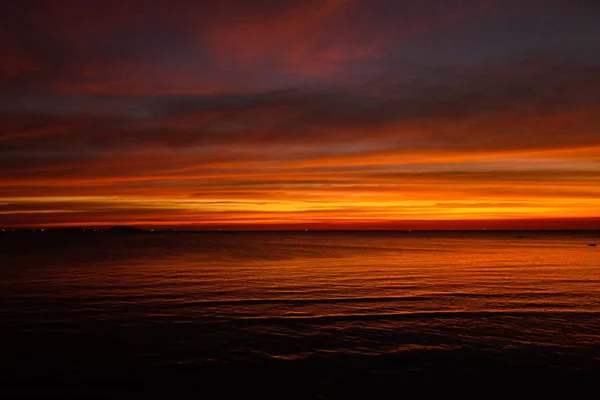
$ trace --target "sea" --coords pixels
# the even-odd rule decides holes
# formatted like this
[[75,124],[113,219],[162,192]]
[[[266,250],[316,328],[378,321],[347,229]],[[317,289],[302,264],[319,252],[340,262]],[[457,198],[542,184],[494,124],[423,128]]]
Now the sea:
[[362,232],[307,231],[295,232],[105,232],[0,232],[0,398],[254,398],[259,399],[444,398],[453,396],[483,398],[598,398],[600,390],[600,246],[600,231],[410,231]]

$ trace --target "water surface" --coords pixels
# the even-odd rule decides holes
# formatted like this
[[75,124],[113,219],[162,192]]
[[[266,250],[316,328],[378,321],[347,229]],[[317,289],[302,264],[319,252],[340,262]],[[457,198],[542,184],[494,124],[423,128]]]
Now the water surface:
[[[509,376],[517,371],[589,382],[599,377],[600,353],[600,252],[589,243],[600,242],[596,232],[361,232],[167,233],[122,234],[112,233],[7,233],[0,235],[0,312],[7,351],[0,364],[11,386],[27,385],[33,378],[64,392],[64,382],[56,387],[56,377],[77,377],[78,386],[95,378],[94,389],[116,380],[121,384],[154,376],[182,376],[181,371],[202,371],[202,376],[218,380],[258,374],[253,380],[258,391],[271,376],[286,382],[284,388],[303,386],[302,397],[335,397],[360,375],[362,391],[399,382],[430,382],[446,377],[499,374]],[[199,381],[195,372],[187,372],[187,383]],[[302,375],[303,384],[294,381]]]

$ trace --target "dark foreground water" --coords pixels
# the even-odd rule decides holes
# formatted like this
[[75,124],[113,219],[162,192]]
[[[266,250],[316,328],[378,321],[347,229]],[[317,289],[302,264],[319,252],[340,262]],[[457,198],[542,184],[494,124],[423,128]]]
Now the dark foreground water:
[[418,398],[458,395],[525,397],[597,398],[600,381],[600,247],[587,246],[600,241],[597,232],[487,232],[273,233],[0,233],[0,259],[1,397],[130,398],[141,396],[220,398]]

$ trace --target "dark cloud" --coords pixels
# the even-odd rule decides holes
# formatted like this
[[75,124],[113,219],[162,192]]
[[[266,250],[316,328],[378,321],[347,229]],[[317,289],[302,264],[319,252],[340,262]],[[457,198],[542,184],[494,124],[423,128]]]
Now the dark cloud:
[[399,78],[386,84],[379,82],[350,87],[310,88],[259,93],[206,95],[202,96],[105,96],[85,102],[61,114],[37,110],[38,114],[12,114],[6,109],[0,130],[0,149],[13,151],[20,149],[68,149],[85,152],[111,151],[132,148],[183,148],[191,146],[237,146],[258,144],[265,145],[293,145],[317,143],[326,147],[351,142],[387,141],[385,146],[393,146],[392,139],[403,147],[426,148],[492,149],[499,148],[540,148],[600,144],[597,134],[599,121],[596,117],[600,103],[597,87],[589,84],[600,74],[598,66],[559,63],[548,60],[538,60],[474,71],[439,71],[416,81],[403,81]]

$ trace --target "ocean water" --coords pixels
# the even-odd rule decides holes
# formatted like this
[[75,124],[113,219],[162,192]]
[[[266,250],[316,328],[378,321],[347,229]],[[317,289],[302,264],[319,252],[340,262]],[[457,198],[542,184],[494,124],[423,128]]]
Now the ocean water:
[[600,248],[587,245],[600,242],[599,232],[295,232],[145,233],[141,234],[45,232],[0,233],[0,298],[2,395],[33,397],[130,397],[136,395],[190,393],[209,398],[359,398],[416,392],[419,398],[451,392],[476,394],[480,383],[490,395],[502,389],[513,398],[531,392],[593,398],[600,375]]

